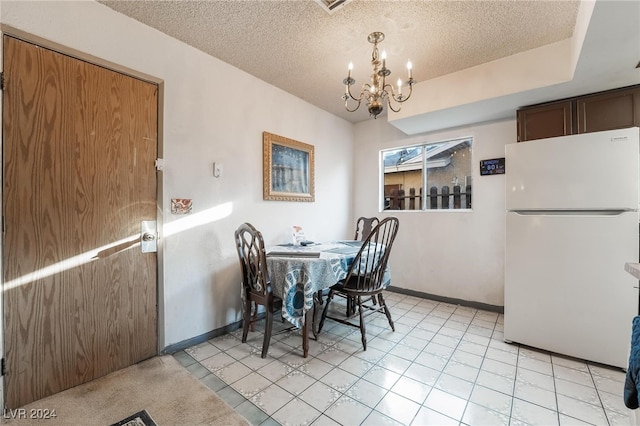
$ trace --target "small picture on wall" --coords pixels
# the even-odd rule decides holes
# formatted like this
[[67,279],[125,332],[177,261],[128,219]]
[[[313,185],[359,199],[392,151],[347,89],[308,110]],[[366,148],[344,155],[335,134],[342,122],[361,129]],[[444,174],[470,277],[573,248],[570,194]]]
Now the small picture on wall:
[[192,199],[173,198],[175,199],[171,199],[171,214],[190,214],[192,211]]

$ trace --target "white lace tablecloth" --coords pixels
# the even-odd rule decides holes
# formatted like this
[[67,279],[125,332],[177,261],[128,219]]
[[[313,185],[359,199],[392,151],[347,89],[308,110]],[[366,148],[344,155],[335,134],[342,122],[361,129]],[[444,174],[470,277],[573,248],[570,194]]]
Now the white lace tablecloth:
[[267,252],[267,262],[273,293],[283,299],[283,314],[284,318],[299,328],[303,326],[306,312],[313,308],[314,296],[318,291],[328,288],[346,277],[349,268],[361,246],[361,241],[340,241],[336,242],[316,244],[304,247],[289,245],[268,247]]

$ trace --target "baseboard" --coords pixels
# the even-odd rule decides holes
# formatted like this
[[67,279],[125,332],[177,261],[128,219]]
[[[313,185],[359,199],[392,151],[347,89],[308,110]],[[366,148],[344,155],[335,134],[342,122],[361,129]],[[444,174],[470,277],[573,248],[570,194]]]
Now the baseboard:
[[208,332],[203,334],[165,347],[162,353],[165,354],[173,354],[190,347],[236,330],[242,327],[242,320]]
[[474,308],[504,314],[504,306],[493,305],[472,301],[430,294],[413,290],[400,288],[399,287],[389,286],[386,290],[402,294],[446,303]]
[[[452,298],[391,286],[386,289],[392,292],[451,304],[464,306],[504,314],[504,307],[460,299]],[[163,354],[172,354],[219,336],[239,329],[242,325],[242,321],[238,321],[233,323],[192,338],[168,346],[163,350]]]

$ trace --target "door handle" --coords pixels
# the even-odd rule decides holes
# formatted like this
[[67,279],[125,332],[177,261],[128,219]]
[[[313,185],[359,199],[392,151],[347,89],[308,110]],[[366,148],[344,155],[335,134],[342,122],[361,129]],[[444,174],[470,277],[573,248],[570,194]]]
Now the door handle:
[[157,221],[141,221],[141,236],[140,238],[141,252],[145,253],[152,252],[157,252]]

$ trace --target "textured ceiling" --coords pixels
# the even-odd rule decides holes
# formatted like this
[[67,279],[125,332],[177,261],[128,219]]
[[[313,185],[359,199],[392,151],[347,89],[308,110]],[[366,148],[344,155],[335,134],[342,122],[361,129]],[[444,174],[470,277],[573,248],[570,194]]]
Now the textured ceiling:
[[356,80],[356,88],[369,79],[372,44],[367,42],[367,34],[380,30],[386,37],[379,47],[387,52],[387,66],[392,72],[389,81],[395,82],[398,77],[406,78],[405,64],[409,58],[413,64],[413,78],[419,82],[572,37],[580,1],[524,1],[520,0],[490,1],[376,1],[352,0],[329,14],[315,1],[279,1],[275,0],[249,1],[153,1],[99,0],[100,3],[165,33],[332,113],[354,122],[369,118],[364,104],[357,113],[347,113],[340,98],[344,90],[343,82],[349,61],[355,65],[352,75]]

